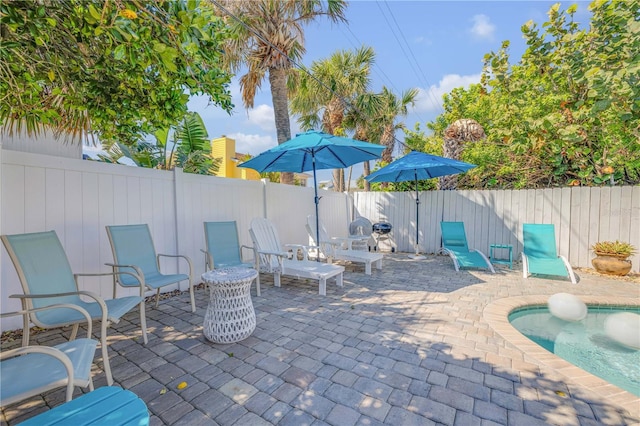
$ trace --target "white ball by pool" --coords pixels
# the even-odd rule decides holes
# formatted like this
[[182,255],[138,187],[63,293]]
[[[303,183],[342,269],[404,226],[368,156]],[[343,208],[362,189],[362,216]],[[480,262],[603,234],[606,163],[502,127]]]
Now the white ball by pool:
[[606,335],[620,344],[632,349],[640,350],[640,315],[630,312],[621,312],[608,316],[606,319],[604,325]]
[[549,297],[547,304],[551,314],[556,317],[566,321],[581,321],[586,317],[588,308],[584,302],[574,295],[566,293],[558,293]]

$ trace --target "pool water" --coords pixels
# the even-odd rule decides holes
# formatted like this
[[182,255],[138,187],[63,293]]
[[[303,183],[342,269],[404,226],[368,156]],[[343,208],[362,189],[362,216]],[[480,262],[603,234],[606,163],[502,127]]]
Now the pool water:
[[634,307],[626,307],[588,306],[588,314],[584,320],[576,322],[568,322],[553,316],[546,307],[529,307],[516,310],[509,315],[509,320],[513,327],[534,342],[563,359],[635,395],[640,397],[640,351],[631,349],[617,343],[606,335],[604,329],[604,323],[607,316],[620,312],[632,312],[640,314],[640,308]]

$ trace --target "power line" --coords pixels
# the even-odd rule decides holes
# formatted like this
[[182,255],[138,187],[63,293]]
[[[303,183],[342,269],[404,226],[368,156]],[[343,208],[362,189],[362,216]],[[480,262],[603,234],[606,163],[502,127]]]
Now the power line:
[[[367,117],[358,108],[342,96],[333,90],[333,89],[309,72],[305,66],[299,63],[289,56],[288,54],[272,43],[256,30],[247,24],[234,14],[223,6],[216,0],[209,0],[226,14],[238,22],[246,29],[256,36],[259,40],[268,45],[289,61],[293,65],[305,73],[323,87],[330,91],[334,95],[351,108],[359,115],[363,117]],[[405,147],[408,147],[403,141],[399,141],[394,134],[393,138],[395,142]]]
[[[431,97],[431,99],[438,108],[444,113],[442,106],[431,90],[432,86],[428,80],[410,45],[407,40],[401,27],[398,23],[393,12],[390,7],[388,2],[385,0],[384,2],[394,23],[403,39],[406,46],[419,72],[419,74],[416,70],[412,65],[412,69],[420,81],[421,75],[426,87],[427,96]],[[403,48],[397,37],[395,38]],[[411,65],[411,61],[407,58],[407,59]],[[383,14],[381,7],[379,6]]]

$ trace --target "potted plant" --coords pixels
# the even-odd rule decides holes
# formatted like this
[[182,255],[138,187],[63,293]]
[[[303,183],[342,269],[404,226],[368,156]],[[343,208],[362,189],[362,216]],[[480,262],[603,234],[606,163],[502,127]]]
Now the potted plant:
[[592,261],[593,266],[598,272],[606,274],[624,276],[631,270],[631,261],[627,259],[635,253],[635,247],[629,243],[621,242],[617,241],[604,241],[595,243],[591,248],[597,256]]

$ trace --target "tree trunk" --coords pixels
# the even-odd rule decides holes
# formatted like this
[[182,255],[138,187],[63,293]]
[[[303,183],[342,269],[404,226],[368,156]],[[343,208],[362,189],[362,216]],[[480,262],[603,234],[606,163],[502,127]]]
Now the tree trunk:
[[[474,120],[470,119],[458,119],[444,130],[443,145],[443,156],[450,159],[459,160],[464,149],[465,142],[476,142],[486,137],[484,130],[480,124]],[[439,178],[438,185],[438,189],[443,190],[451,190],[456,189],[458,180],[458,175],[447,175]]]
[[[278,144],[281,144],[291,139],[290,121],[288,107],[288,93],[286,84],[287,70],[278,68],[269,68],[269,76],[276,127]],[[282,172],[280,176],[280,183],[294,185],[293,173],[289,172]]]
[[386,147],[382,154],[382,161],[388,164],[392,162],[392,156],[395,145],[393,125],[385,125],[380,139],[381,144]]
[[[370,162],[366,160],[363,164],[363,173],[364,177],[366,177],[370,175]],[[369,192],[371,188],[370,187],[370,183],[365,178],[364,183],[364,191]]]

